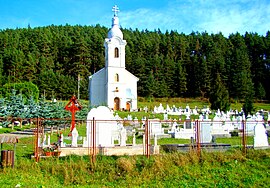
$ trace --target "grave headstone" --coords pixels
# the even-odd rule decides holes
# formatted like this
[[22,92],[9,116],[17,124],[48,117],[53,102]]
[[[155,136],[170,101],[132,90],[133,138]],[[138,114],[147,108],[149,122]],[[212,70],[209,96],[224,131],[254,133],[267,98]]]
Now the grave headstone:
[[210,143],[212,140],[211,129],[210,122],[201,122],[200,133],[200,140],[201,138],[200,142],[203,143]]
[[77,143],[78,137],[79,135],[77,130],[76,127],[72,130],[72,140],[71,147],[78,147]]
[[99,106],[99,107],[91,109],[91,110],[88,114],[87,118],[86,141],[83,145],[85,147],[90,147],[92,142],[91,138],[93,122],[92,123],[94,117],[96,128],[96,146],[107,147],[115,146],[114,145],[114,134],[113,134],[118,128],[117,122],[114,117],[113,114],[108,107],[103,106]]
[[126,129],[123,127],[122,126],[120,133],[120,146],[126,146],[127,134]]
[[156,135],[154,134],[159,135],[163,135],[164,133],[164,129],[162,127],[161,121],[160,123],[158,120],[149,120],[150,126],[150,130],[151,136]]
[[186,129],[191,129],[192,128],[191,123],[190,117],[188,114],[185,122],[184,125],[185,130]]
[[64,138],[63,134],[60,134],[60,147],[65,147]]
[[166,120],[168,120],[168,113],[166,111],[163,115],[163,119]]
[[254,147],[262,147],[269,146],[268,139],[266,132],[266,130],[263,124],[259,122],[255,127],[254,132]]
[[164,112],[164,108],[160,102],[160,104],[158,108],[158,113],[163,113]]

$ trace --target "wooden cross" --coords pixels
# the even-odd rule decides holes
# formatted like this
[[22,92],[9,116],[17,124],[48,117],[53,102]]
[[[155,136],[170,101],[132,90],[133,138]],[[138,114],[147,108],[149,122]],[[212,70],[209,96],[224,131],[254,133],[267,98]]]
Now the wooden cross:
[[72,97],[69,102],[65,107],[65,110],[70,111],[72,115],[71,125],[70,132],[72,132],[75,127],[75,113],[80,110],[82,109],[82,107],[77,100],[75,96],[72,96]]

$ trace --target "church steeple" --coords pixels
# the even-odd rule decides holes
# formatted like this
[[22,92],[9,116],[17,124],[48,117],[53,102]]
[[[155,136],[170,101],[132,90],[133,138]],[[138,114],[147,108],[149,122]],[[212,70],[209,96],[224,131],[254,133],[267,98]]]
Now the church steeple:
[[123,34],[119,27],[119,19],[117,14],[119,11],[119,9],[116,4],[112,9],[112,10],[114,13],[114,17],[112,19],[112,27],[108,33],[108,38],[118,37],[122,39],[123,39]]
[[107,37],[104,42],[105,52],[105,67],[94,74],[90,76],[89,89],[89,93],[91,105],[96,106],[101,105],[105,105],[113,109],[118,110],[120,109],[133,110],[137,109],[137,86],[138,78],[133,75],[125,69],[125,47],[127,43],[123,38],[123,34],[120,29],[119,19],[118,16],[119,8],[115,5],[112,10],[114,14],[112,20],[112,25]]

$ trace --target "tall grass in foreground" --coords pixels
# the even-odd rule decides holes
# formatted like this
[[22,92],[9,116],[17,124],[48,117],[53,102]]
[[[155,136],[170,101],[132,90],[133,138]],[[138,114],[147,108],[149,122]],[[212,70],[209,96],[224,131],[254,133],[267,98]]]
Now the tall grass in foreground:
[[14,169],[10,168],[5,168],[0,170],[0,183],[1,187],[14,187],[19,184],[22,187],[123,187],[268,187],[270,182],[269,178],[270,172],[270,150],[249,150],[245,156],[238,150],[233,150],[223,153],[216,152],[212,153],[202,153],[200,157],[195,152],[191,151],[188,153],[169,153],[161,155],[151,156],[149,160],[143,156],[124,156],[120,157],[112,156],[98,156],[95,164],[91,164],[89,156],[79,157],[81,156],[71,156],[63,158],[52,158],[42,159],[38,164],[32,160],[23,158],[19,158]]

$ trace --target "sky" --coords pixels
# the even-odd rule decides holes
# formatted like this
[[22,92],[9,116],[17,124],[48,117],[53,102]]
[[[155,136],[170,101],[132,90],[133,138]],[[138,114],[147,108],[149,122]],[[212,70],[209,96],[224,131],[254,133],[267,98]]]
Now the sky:
[[246,31],[256,33],[265,36],[266,32],[270,30],[270,0],[0,0],[0,30],[22,28],[32,27],[30,28],[52,25],[84,25],[94,26],[98,24],[110,28],[111,26],[111,19],[113,15],[112,8],[116,4],[120,10],[118,14],[121,27],[134,30],[136,29],[153,31],[159,29],[163,32],[172,30],[181,33],[189,34],[193,32],[221,33],[225,36],[238,32],[244,35]]

